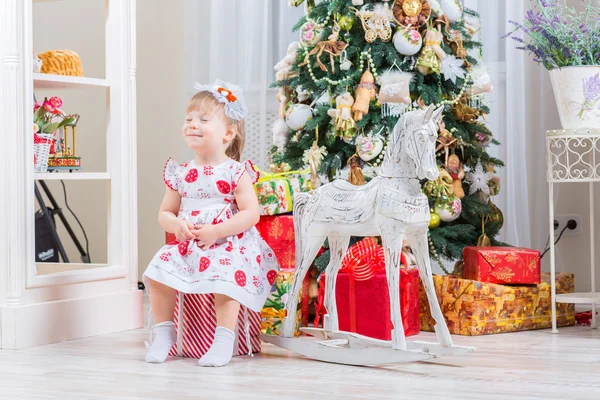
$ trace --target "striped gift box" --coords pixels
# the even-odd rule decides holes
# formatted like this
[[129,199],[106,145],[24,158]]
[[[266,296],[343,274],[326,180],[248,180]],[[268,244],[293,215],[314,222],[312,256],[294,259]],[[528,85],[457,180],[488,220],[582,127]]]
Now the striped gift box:
[[[171,350],[169,354],[173,356],[181,356],[191,358],[200,358],[207,352],[213,342],[216,325],[216,317],[213,294],[190,294],[178,293],[176,303],[174,321],[177,328],[177,341]],[[251,310],[241,305],[236,332],[233,356],[246,355],[261,352],[261,342],[259,338],[261,325],[260,313]]]

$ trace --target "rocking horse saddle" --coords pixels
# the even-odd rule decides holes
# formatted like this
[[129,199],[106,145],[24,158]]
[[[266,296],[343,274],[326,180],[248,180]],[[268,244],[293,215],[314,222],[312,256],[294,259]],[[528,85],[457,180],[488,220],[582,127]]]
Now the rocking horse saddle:
[[364,185],[359,185],[361,186],[354,185],[346,180],[342,179],[337,179],[331,183],[332,186],[341,191],[368,191],[372,190],[372,186],[377,186],[379,183],[379,179],[375,178],[370,181]]
[[350,224],[359,224],[367,222],[373,216],[375,200],[377,195],[377,187],[380,183],[379,179],[374,179],[365,185],[361,186],[356,186],[344,180],[337,180],[318,189],[312,196],[318,196],[318,201],[319,205],[316,211],[314,221],[323,222],[332,222]]

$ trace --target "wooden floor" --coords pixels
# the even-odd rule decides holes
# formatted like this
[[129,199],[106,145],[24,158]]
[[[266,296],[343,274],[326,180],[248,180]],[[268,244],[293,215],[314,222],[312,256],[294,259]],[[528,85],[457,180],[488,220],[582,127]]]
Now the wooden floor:
[[[454,336],[455,343],[479,347],[476,352],[464,356],[440,358],[434,361],[375,368],[361,368],[320,363],[298,357],[266,344],[263,353],[254,357],[236,357],[229,366],[222,368],[201,368],[191,359],[170,359],[162,366],[144,363],[146,330],[138,330],[16,351],[0,350],[0,399],[59,399],[63,400],[128,399],[320,399],[478,399],[600,399],[600,331],[584,327],[563,328],[557,336],[546,330],[477,337]],[[434,338],[429,332],[418,336],[419,340],[430,340]]]

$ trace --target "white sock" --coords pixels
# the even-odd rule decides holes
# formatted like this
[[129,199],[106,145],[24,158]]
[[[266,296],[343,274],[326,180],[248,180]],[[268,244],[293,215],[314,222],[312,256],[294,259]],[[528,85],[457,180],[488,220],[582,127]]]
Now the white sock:
[[145,360],[149,363],[161,363],[165,361],[171,348],[176,341],[177,336],[174,322],[167,321],[155,325],[153,328],[155,334],[155,338],[146,355]]
[[198,362],[199,366],[212,367],[226,366],[231,359],[233,354],[233,348],[235,336],[234,332],[224,327],[218,326],[215,332],[215,338],[210,348],[207,352]]

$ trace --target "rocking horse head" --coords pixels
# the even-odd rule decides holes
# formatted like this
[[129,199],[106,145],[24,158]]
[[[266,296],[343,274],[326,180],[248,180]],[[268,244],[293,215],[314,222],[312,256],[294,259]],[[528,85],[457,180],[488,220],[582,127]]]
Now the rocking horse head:
[[442,115],[443,106],[436,109],[431,105],[423,110],[416,110],[405,113],[398,121],[389,137],[387,150],[382,167],[382,175],[389,177],[415,178],[433,180],[437,178],[439,174],[435,153],[438,125]]

